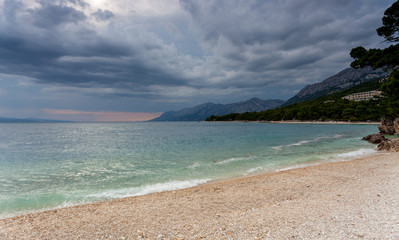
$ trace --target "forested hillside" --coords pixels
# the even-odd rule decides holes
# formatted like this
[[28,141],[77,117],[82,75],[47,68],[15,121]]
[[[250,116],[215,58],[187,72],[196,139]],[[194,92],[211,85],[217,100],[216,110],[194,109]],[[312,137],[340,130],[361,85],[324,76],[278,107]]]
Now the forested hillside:
[[259,111],[266,110],[278,107],[282,105],[284,101],[276,99],[263,100],[258,98],[253,98],[246,101],[229,104],[223,104],[207,103],[195,106],[191,108],[187,108],[177,111],[170,111],[166,112],[159,117],[149,121],[203,121],[207,118],[212,115],[222,115],[232,113],[241,113],[249,111]]
[[349,88],[365,82],[373,81],[374,80],[389,77],[389,71],[383,71],[383,69],[378,69],[374,70],[370,67],[361,69],[349,68],[343,70],[337,74],[330,77],[326,79],[319,83],[312,84],[305,87],[301,90],[293,97],[286,101],[283,106],[286,106],[306,101],[315,99],[319,97]]
[[351,101],[342,99],[343,96],[353,93],[377,90],[382,86],[378,79],[373,81],[366,82],[350,88],[312,100],[287,106],[260,112],[248,112],[240,114],[236,113],[220,116],[212,116],[206,119],[209,121],[268,121],[291,120],[313,120],[356,121],[379,121],[381,117],[381,113],[385,107],[382,103],[379,98],[366,101]]

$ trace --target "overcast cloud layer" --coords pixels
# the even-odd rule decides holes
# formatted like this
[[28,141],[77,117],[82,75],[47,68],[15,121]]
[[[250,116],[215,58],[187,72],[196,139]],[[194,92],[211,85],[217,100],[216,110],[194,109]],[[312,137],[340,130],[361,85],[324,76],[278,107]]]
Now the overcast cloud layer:
[[182,108],[209,101],[224,103],[239,101],[254,97],[288,99],[305,85],[320,81],[348,67],[351,60],[349,53],[352,48],[360,45],[376,48],[385,47],[375,31],[381,24],[382,12],[395,1],[379,0],[294,0],[241,0],[138,0],[134,1],[122,0],[0,0],[0,116],[31,116],[40,117],[40,113],[49,113],[48,109],[70,109],[79,111],[160,112]]

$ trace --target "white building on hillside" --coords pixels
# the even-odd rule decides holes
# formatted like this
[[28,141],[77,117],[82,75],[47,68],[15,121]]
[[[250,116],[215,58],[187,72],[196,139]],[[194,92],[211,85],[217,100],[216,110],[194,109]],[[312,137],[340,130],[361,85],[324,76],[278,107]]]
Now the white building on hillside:
[[371,91],[367,92],[363,92],[351,94],[346,96],[342,97],[342,99],[347,99],[351,101],[360,101],[369,100],[375,97],[376,96],[381,96],[381,91]]

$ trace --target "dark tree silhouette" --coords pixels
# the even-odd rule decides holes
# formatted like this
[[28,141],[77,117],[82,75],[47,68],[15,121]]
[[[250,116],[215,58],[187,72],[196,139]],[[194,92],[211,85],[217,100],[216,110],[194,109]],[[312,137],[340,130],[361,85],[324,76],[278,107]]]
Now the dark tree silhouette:
[[[386,107],[383,116],[393,119],[399,117],[399,44],[395,44],[383,49],[371,49],[367,50],[361,46],[352,49],[350,53],[351,57],[355,60],[351,63],[351,67],[358,68],[362,68],[370,65],[373,69],[382,68],[392,71],[387,81],[382,85],[381,89],[387,97],[383,98],[383,103]],[[399,0],[398,0],[389,7],[385,12],[382,21],[383,26],[377,29],[377,34],[385,38],[387,42],[399,42]]]

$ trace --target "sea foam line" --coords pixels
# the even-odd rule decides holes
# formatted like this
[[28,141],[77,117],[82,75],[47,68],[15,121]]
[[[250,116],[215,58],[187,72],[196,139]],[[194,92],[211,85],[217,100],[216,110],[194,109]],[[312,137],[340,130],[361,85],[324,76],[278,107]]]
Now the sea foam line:
[[108,199],[113,199],[129,197],[145,195],[153,193],[168,191],[176,190],[193,187],[202,184],[207,183],[213,179],[194,179],[196,180],[178,181],[172,181],[137,187],[129,188],[114,190],[109,190],[102,192],[89,195],[85,198],[97,200]]
[[22,210],[24,211],[6,212],[0,214],[0,219],[1,219],[38,212],[76,206],[84,204],[92,203],[104,200],[119,199],[129,197],[139,196],[154,193],[161,192],[170,191],[188,188],[204,184],[212,180],[213,179],[193,179],[195,180],[179,181],[171,181],[163,183],[159,183],[155,184],[138,187],[114,190],[107,190],[102,192],[91,194],[84,196],[80,199],[67,200],[60,204],[56,206],[52,206],[44,208]]
[[216,162],[217,165],[222,165],[227,164],[233,162],[248,160],[253,159],[256,157],[254,156],[249,156],[247,157],[234,157],[225,159],[221,161]]
[[301,168],[318,165],[331,162],[340,162],[349,161],[365,157],[381,154],[383,154],[374,149],[364,148],[363,148],[356,150],[342,153],[338,153],[331,156],[322,157],[318,160],[306,163],[301,163],[286,167],[275,170],[275,172],[285,171],[288,170]]
[[319,142],[324,139],[336,139],[344,137],[344,135],[338,134],[333,135],[335,136],[323,137],[319,137],[312,140],[304,140],[294,143],[286,145],[275,146],[271,148],[273,149],[276,150],[282,150],[283,148],[295,146],[301,146],[310,143],[314,143]]
[[220,161],[216,160],[211,163],[197,162],[195,162],[189,165],[188,168],[193,169],[200,167],[208,167],[213,165],[211,164],[219,165],[223,165],[228,164],[233,162],[244,161],[254,159],[258,157],[253,155],[252,156],[240,157],[234,157],[228,158],[221,160]]
[[256,168],[252,168],[247,171],[243,174],[244,176],[247,175],[252,174],[256,172],[260,172],[260,171],[265,169],[262,167],[254,167]]
[[362,148],[357,150],[344,153],[340,153],[335,155],[334,158],[344,160],[351,160],[357,158],[365,157],[378,154],[379,152],[376,150],[374,149]]

